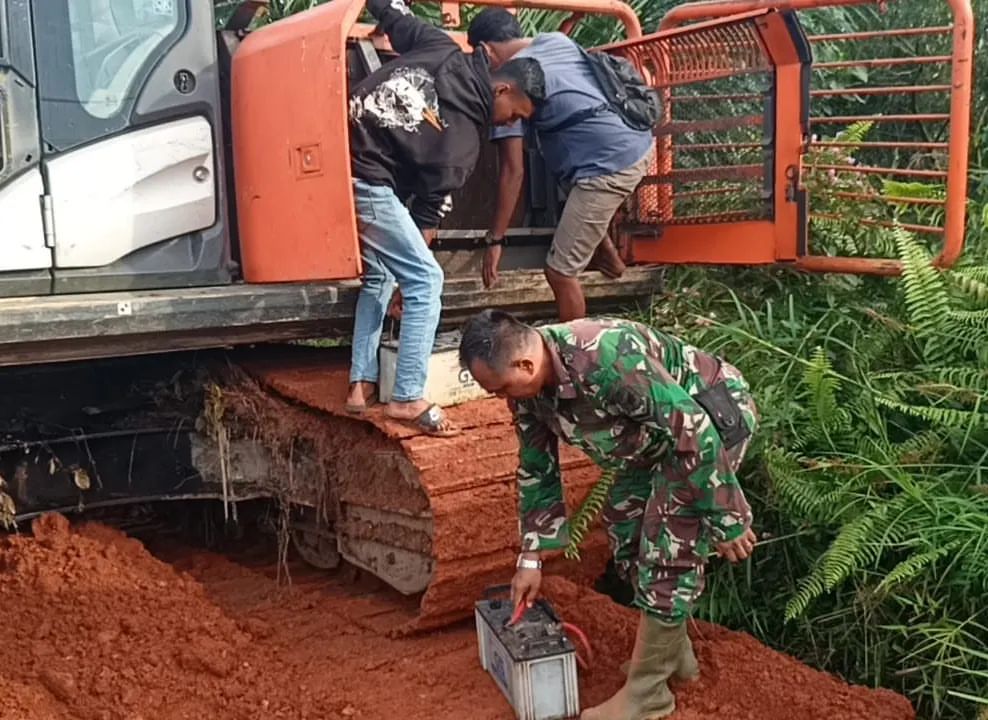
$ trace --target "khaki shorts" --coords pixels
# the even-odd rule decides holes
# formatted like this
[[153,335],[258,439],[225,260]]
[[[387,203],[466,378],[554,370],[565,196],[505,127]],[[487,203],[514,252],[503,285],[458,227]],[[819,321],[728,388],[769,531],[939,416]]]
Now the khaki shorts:
[[585,270],[598,246],[604,238],[616,212],[635,190],[646,173],[654,154],[653,150],[632,166],[613,174],[577,180],[570,190],[546,260],[548,267],[566,277],[574,277]]

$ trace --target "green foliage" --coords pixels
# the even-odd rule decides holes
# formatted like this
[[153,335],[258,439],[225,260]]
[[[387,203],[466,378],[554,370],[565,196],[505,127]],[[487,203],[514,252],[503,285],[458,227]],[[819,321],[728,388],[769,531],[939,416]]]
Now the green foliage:
[[988,265],[974,253],[966,267],[941,272],[917,238],[897,228],[878,230],[904,263],[903,277],[893,281],[871,278],[809,278],[780,271],[674,271],[669,285],[679,288],[642,317],[687,337],[700,346],[725,354],[752,382],[763,420],[742,478],[756,512],[758,531],[781,540],[760,549],[746,570],[724,566],[713,571],[702,611],[710,619],[747,629],[768,642],[856,681],[893,686],[912,697],[922,718],[969,718],[972,704],[988,703],[985,681],[988,676],[988,619],[981,600],[988,589],[988,440],[988,365],[982,357],[988,342],[983,288]]
[[[313,8],[329,0],[269,0],[267,6],[258,12],[255,18],[253,27],[259,27],[267,24]],[[215,13],[218,26],[222,26],[238,7],[242,4],[243,0],[214,0]]]
[[617,471],[608,469],[603,471],[600,477],[570,521],[570,542],[564,551],[564,556],[568,559],[580,560],[579,548],[595,520],[602,510],[606,502],[608,494],[616,479]]

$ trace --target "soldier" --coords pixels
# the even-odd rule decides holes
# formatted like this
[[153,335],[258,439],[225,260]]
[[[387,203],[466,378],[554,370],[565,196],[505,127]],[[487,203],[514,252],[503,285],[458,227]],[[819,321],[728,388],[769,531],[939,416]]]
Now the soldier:
[[582,720],[652,720],[672,713],[676,704],[666,682],[671,676],[693,680],[700,672],[684,624],[703,589],[705,561],[711,550],[735,563],[748,557],[754,546],[751,511],[735,475],[757,423],[756,410],[744,378],[733,366],[674,337],[630,321],[591,318],[532,329],[503,311],[487,310],[467,321],[460,346],[460,360],[484,389],[507,399],[515,417],[520,447],[518,482],[520,500],[521,552],[512,586],[512,601],[531,605],[542,583],[540,553],[565,547],[570,542],[558,460],[558,439],[581,449],[602,468],[618,471],[603,513],[616,569],[635,590],[634,605],[642,611],[626,683],[615,696],[582,714]]

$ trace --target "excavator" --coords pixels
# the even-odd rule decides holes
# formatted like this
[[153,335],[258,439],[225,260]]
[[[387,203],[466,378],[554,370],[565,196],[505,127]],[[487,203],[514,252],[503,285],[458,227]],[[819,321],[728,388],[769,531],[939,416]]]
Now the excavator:
[[[11,527],[47,511],[95,513],[175,500],[218,499],[228,520],[251,499],[276,499],[278,521],[303,559],[327,569],[346,561],[420,601],[415,628],[433,627],[468,615],[481,590],[510,574],[517,547],[514,478],[517,447],[509,413],[496,399],[479,398],[448,409],[465,434],[449,440],[421,436],[373,411],[356,418],[343,412],[347,356],[334,340],[351,326],[361,269],[347,145],[347,87],[395,56],[385,37],[362,20],[363,0],[334,0],[270,24],[255,22],[265,3],[244,1],[218,30],[212,0],[0,0],[0,522]],[[479,0],[470,4],[555,10],[567,33],[596,15],[621,28],[622,39],[594,50],[628,58],[662,97],[653,166],[610,230],[629,268],[619,280],[591,272],[581,278],[593,313],[650,300],[669,265],[784,266],[807,272],[895,274],[897,262],[868,248],[840,257],[814,231],[838,220],[836,201],[868,208],[859,225],[904,226],[937,246],[940,266],[954,264],[963,249],[975,24],[969,0],[931,0],[943,10],[943,25],[893,27],[809,34],[813,12],[835,6],[892,7],[898,0],[719,0],[681,4],[646,34],[632,8],[619,0]],[[443,328],[484,307],[503,307],[533,320],[552,317],[552,297],[540,270],[563,200],[536,149],[526,150],[526,186],[507,238],[499,284],[485,289],[479,271],[498,156],[488,146],[432,245],[445,273]],[[577,502],[599,476],[586,458],[573,451],[562,458],[569,502]],[[883,102],[892,110],[842,117],[818,111],[836,97]],[[442,27],[468,52],[459,3],[441,1]],[[914,68],[916,82],[903,86],[868,80],[888,68]],[[917,197],[886,191],[904,181],[932,183],[941,191]],[[909,41],[921,37],[943,49],[934,56],[909,54]],[[597,533],[583,549],[586,558],[604,557],[606,541]],[[862,122],[876,131],[867,139],[841,130]],[[919,124],[924,142],[901,139]]]

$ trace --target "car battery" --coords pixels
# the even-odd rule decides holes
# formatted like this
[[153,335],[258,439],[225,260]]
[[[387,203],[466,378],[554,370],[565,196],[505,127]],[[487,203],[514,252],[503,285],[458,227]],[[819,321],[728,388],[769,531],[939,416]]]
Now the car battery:
[[565,633],[560,620],[546,601],[538,600],[515,624],[509,624],[514,608],[509,599],[490,599],[491,590],[485,599],[476,603],[475,613],[480,659],[483,668],[490,673],[512,706],[519,720],[560,720],[580,715],[575,647]]

